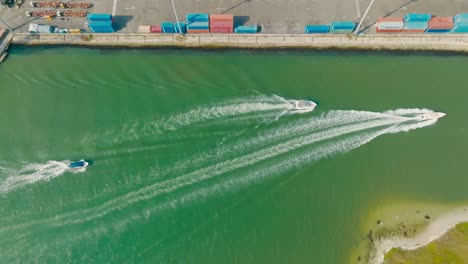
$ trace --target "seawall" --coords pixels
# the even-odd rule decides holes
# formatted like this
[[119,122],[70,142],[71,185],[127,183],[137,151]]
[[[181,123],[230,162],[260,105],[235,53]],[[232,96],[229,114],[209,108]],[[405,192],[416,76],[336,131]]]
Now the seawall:
[[12,40],[12,44],[25,45],[71,45],[94,46],[133,47],[160,47],[164,46],[185,47],[215,47],[238,48],[323,48],[356,49],[395,50],[427,50],[450,51],[468,51],[468,35],[461,35],[447,34],[443,35],[423,34],[412,35],[402,34],[377,34],[372,34],[359,36],[349,35],[333,35],[329,34],[323,35],[290,34],[251,34],[247,35],[237,34],[188,34],[183,36],[170,34],[36,34],[16,33]]

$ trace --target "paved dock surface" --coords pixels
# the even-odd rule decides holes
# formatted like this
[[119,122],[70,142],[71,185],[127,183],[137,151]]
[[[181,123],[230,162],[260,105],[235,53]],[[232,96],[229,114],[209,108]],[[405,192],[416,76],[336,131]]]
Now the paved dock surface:
[[[191,0],[174,0],[180,20],[184,20],[185,14],[192,12],[215,13],[229,13],[237,16],[236,23],[260,26],[263,33],[284,34],[292,34],[303,33],[305,24],[314,23],[328,23],[335,20],[350,20],[358,22],[371,0],[236,0],[219,0],[213,1]],[[139,25],[151,25],[158,24],[164,21],[176,21],[170,0],[90,0],[94,6],[88,12],[103,13],[112,13],[115,17],[117,31],[121,33],[136,33]],[[377,0],[371,10],[363,26],[369,33],[373,31],[372,25],[378,17],[391,16],[402,16],[408,12],[429,13],[442,16],[452,16],[458,13],[468,13],[468,0],[452,0],[448,1],[434,0]],[[19,8],[0,7],[0,17],[6,24],[17,32],[27,32],[28,25],[32,22],[58,26],[64,28],[86,28],[86,18],[55,18],[51,20],[36,18],[26,17],[25,12],[33,9],[27,0],[24,5]]]

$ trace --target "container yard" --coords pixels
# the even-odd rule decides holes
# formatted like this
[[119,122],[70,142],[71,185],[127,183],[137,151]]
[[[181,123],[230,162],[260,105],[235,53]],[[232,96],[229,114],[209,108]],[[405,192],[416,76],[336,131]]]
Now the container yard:
[[[351,38],[361,38],[362,34],[367,35],[375,34],[399,41],[401,34],[410,35],[421,34],[425,35],[434,34],[441,36],[468,33],[468,5],[461,3],[443,5],[437,0],[417,1],[396,1],[392,2],[376,1],[368,13],[366,9],[371,0],[345,2],[338,0],[317,0],[318,6],[313,6],[307,1],[287,1],[265,0],[205,2],[180,1],[174,0],[175,6],[167,1],[157,0],[150,2],[139,0],[91,1],[33,1],[26,5],[8,5],[0,6],[0,26],[11,29],[16,34],[27,33],[36,35],[35,40],[42,34],[79,34],[111,34],[118,33],[121,40],[123,35],[136,34],[184,34],[186,39],[192,39],[191,35],[203,34],[209,36],[213,34],[221,36],[232,35],[229,39],[240,40],[236,35],[256,35],[260,37],[272,34],[277,38],[265,37],[270,41],[278,41],[277,45],[286,46],[297,44],[280,43],[280,40],[291,40],[290,34],[296,34],[304,46],[310,46],[299,35],[306,34],[336,36],[345,35],[349,37],[355,34],[361,18],[363,23],[359,27],[359,35]],[[201,38],[200,41],[207,42],[213,41],[213,45],[223,45],[227,40],[220,41],[215,38]],[[178,16],[173,12],[177,9]],[[11,2],[18,4],[19,0]]]

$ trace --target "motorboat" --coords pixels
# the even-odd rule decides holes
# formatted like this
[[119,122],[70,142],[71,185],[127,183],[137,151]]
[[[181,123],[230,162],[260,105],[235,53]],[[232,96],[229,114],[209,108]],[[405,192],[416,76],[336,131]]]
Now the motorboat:
[[427,113],[419,115],[419,119],[423,121],[425,120],[429,120],[438,119],[446,115],[445,113],[439,112],[430,112],[432,113]]
[[68,164],[68,169],[72,170],[81,169],[85,168],[89,166],[89,162],[88,162],[83,159],[82,159],[78,161],[73,161]]
[[314,109],[317,105],[315,102],[308,100],[288,100],[288,101],[292,106],[292,110],[301,111],[313,111]]

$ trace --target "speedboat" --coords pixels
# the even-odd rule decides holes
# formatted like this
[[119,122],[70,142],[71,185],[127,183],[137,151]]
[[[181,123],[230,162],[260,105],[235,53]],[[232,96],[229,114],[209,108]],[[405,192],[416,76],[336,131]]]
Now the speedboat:
[[312,111],[318,105],[314,102],[309,100],[288,100],[288,102],[292,105],[292,109],[294,110],[301,111]]
[[422,114],[419,116],[421,121],[425,120],[428,120],[437,119],[442,117],[446,115],[445,113],[439,112],[430,112],[432,113],[428,113]]
[[83,159],[82,159],[78,161],[73,161],[68,164],[68,169],[72,169],[70,170],[76,169],[80,169],[85,168],[89,166],[89,163]]

